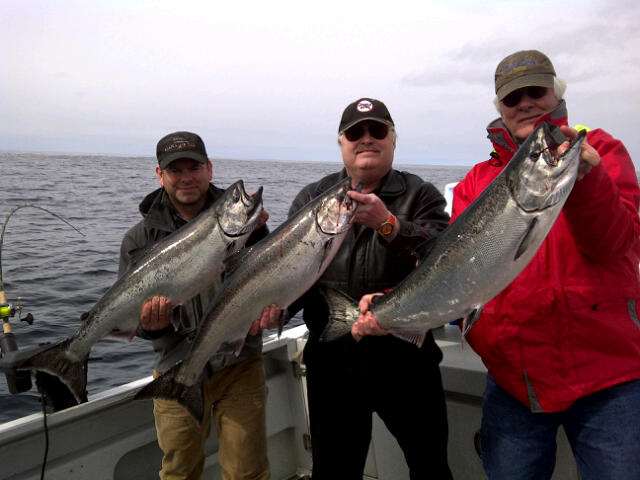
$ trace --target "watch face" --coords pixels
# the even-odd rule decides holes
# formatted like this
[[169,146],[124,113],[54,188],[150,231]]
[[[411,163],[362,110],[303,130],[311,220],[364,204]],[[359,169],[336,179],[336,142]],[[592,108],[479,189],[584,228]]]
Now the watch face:
[[393,225],[390,223],[386,223],[380,227],[379,232],[383,235],[389,235],[392,231],[393,229]]

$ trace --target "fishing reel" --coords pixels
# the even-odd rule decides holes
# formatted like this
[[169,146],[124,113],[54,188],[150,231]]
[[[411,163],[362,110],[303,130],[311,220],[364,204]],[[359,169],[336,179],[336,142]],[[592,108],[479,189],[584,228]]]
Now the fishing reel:
[[[42,344],[36,347],[19,350],[15,336],[11,331],[9,320],[17,314],[18,320],[33,324],[34,319],[31,313],[22,318],[22,305],[18,297],[15,307],[7,303],[4,291],[0,289],[0,317],[3,323],[3,334],[0,338],[0,369],[4,370],[9,392],[15,394],[26,392],[32,388],[32,379],[30,370],[18,370],[14,367],[22,360],[42,349],[47,347],[49,343]],[[53,412],[77,405],[77,401],[70,391],[57,377],[41,371],[35,371],[35,379],[37,389],[43,397],[44,404],[48,412]]]
[[0,366],[4,370],[9,391],[13,394],[24,392],[30,390],[32,386],[30,371],[18,371],[12,367],[12,358],[18,350],[18,346],[15,336],[12,332],[9,319],[14,317],[17,313],[19,321],[27,322],[29,325],[33,324],[34,317],[30,312],[24,319],[21,315],[23,308],[19,297],[15,307],[7,303],[4,290],[0,290],[0,316],[3,326],[3,334],[0,338]]
[[[19,350],[15,336],[12,332],[9,319],[14,317],[17,313],[19,321],[24,321],[31,325],[34,320],[32,313],[27,314],[25,318],[21,316],[23,308],[19,296],[15,307],[8,303],[3,287],[2,266],[2,249],[5,231],[9,220],[16,211],[28,207],[41,210],[59,219],[84,236],[82,232],[62,217],[44,208],[31,204],[23,204],[13,208],[7,216],[0,232],[0,319],[3,325],[3,332],[0,338],[0,370],[4,371],[10,393],[15,394],[28,391],[32,388],[31,372],[27,370],[19,370],[15,368],[40,350],[47,348],[48,343],[26,349]],[[49,411],[56,411],[78,404],[68,388],[56,377],[45,372],[37,371],[35,375],[37,389],[42,394],[44,407]]]

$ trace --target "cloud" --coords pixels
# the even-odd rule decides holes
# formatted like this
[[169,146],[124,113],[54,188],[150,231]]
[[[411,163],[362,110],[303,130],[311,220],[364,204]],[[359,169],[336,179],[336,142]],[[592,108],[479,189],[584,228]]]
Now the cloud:
[[[553,61],[559,76],[578,82],[596,80],[607,74],[609,69],[615,69],[619,75],[636,75],[640,57],[640,31],[637,27],[637,22],[640,17],[640,4],[620,1],[616,2],[565,2],[561,4],[540,1],[538,9],[529,3],[513,2],[507,16],[492,15],[494,25],[478,25],[463,45],[447,47],[437,51],[420,67],[401,76],[400,83],[415,87],[446,87],[454,83],[477,86],[492,85],[495,68],[503,57],[520,49],[537,49],[547,54]],[[472,23],[467,18],[467,26]],[[556,11],[557,15],[549,14]]]
[[534,4],[520,0],[396,2],[330,0],[307,7],[295,1],[231,2],[144,0],[133,2],[121,0],[84,2],[73,0],[20,2],[11,0],[0,2],[0,135],[3,148],[87,150],[89,139],[95,153],[148,153],[154,138],[174,129],[191,128],[213,139],[216,151],[241,158],[322,159],[335,150],[335,128],[343,107],[360,96],[369,95],[385,100],[399,124],[401,151],[405,161],[473,161],[469,153],[487,150],[483,128],[495,114],[492,104],[494,69],[502,57],[518,49],[536,48],[549,54],[560,76],[568,80],[572,114],[593,125],[602,125],[629,142],[630,151],[640,153],[640,140],[635,142],[639,91],[640,42],[636,27],[640,6],[633,2],[589,2],[540,0]]

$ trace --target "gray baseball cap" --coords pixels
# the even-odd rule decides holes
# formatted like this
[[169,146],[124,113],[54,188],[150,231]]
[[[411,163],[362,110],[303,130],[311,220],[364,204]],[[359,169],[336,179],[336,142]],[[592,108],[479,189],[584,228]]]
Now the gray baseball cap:
[[552,64],[548,57],[542,53],[536,50],[522,50],[514,53],[504,58],[498,65],[495,74],[495,90],[498,100],[502,101],[508,94],[520,88],[531,86],[537,86],[553,88],[554,80],[556,73]]

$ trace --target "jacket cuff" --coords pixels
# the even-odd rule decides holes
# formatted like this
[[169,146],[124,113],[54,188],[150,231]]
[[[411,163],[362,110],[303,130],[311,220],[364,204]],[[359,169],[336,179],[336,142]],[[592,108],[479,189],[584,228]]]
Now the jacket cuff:
[[153,340],[161,337],[173,331],[173,327],[169,326],[159,330],[147,330],[143,329],[139,324],[136,330],[136,336],[137,336],[143,339],[149,340]]
[[410,256],[416,247],[422,244],[431,237],[424,229],[417,229],[414,223],[404,220],[406,221],[400,221],[400,228],[394,239],[389,242],[385,240],[378,235],[378,241],[387,248],[397,254],[406,254]]

